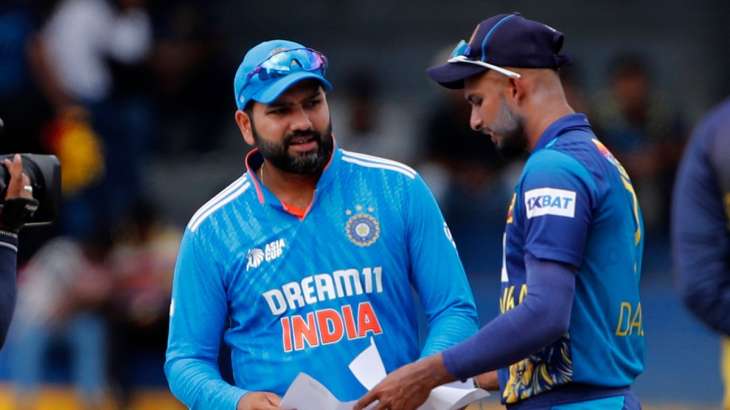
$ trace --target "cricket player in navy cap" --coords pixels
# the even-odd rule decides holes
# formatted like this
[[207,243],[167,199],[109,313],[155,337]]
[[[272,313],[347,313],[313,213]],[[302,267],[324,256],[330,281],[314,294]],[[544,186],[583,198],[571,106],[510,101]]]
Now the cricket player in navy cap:
[[[333,138],[326,93],[332,86],[325,76],[327,61],[320,52],[290,41],[276,40],[262,43],[248,51],[235,75],[236,121],[246,142],[255,147],[245,159],[245,173],[193,215],[185,231],[174,275],[169,338],[165,368],[170,387],[175,396],[192,409],[238,410],[277,409],[281,397],[300,371],[316,378],[341,401],[353,401],[366,392],[347,365],[374,340],[388,372],[449,347],[477,332],[476,308],[454,243],[433,196],[418,173],[406,165],[393,161],[338,149]],[[221,338],[230,347],[234,384],[224,381],[217,366]],[[423,347],[419,344],[414,288],[418,294],[429,327]]]
[[446,64],[427,70],[431,78],[446,88],[462,89],[471,109],[470,127],[489,136],[504,155],[530,153],[506,213],[501,280],[500,315],[467,340],[451,348],[400,369],[390,375],[357,403],[356,410],[378,400],[377,409],[399,410],[416,408],[436,385],[475,376],[481,386],[501,389],[501,400],[509,409],[637,409],[641,407],[629,388],[643,369],[644,335],[639,289],[644,234],[642,216],[630,178],[619,162],[596,137],[585,115],[575,113],[566,100],[557,70],[569,60],[561,52],[564,35],[553,28],[515,13],[493,16],[478,24],[469,41],[460,41]]

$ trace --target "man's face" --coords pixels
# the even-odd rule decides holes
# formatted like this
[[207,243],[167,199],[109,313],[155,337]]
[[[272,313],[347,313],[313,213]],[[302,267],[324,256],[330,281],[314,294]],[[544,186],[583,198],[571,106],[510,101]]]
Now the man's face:
[[268,104],[254,103],[251,113],[251,136],[244,135],[247,142],[257,147],[264,158],[281,170],[290,173],[310,175],[319,173],[325,166],[333,149],[333,140],[329,109],[324,92],[316,80],[302,82],[293,86],[272,103]]
[[490,70],[484,74],[466,79],[464,83],[464,94],[471,107],[470,125],[472,129],[489,136],[501,154],[506,158],[512,158],[522,155],[528,148],[528,140],[524,128],[524,118],[508,103],[509,80],[501,74]]

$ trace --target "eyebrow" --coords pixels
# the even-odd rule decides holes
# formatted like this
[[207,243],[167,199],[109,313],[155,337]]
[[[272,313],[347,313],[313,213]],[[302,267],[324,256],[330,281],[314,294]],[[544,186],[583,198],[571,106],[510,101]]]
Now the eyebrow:
[[303,99],[308,100],[309,100],[320,97],[321,95],[319,88],[313,90],[313,92],[308,95],[310,96],[308,96]]

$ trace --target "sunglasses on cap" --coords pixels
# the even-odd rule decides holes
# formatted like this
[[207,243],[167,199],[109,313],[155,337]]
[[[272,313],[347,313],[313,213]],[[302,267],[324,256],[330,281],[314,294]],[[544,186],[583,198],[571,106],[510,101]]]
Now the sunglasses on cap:
[[261,81],[266,81],[275,78],[280,78],[295,72],[304,71],[320,71],[324,75],[327,65],[327,59],[323,54],[315,50],[308,48],[297,48],[293,49],[283,50],[274,53],[265,60],[257,65],[252,71],[248,73],[244,82],[241,87],[241,91],[247,87],[255,77]]
[[507,69],[479,60],[470,59],[468,55],[472,49],[465,40],[461,40],[453,50],[451,53],[450,58],[446,61],[449,63],[464,63],[478,65],[498,72],[508,77],[517,79],[522,77],[519,73]]

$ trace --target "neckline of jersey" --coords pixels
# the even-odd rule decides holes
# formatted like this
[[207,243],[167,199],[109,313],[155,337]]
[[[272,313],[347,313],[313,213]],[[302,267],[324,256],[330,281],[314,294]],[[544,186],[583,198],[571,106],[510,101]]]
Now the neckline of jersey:
[[573,113],[561,117],[547,127],[540,137],[533,151],[534,152],[546,147],[550,142],[562,134],[571,129],[578,128],[591,128],[591,126],[586,115],[582,113]]
[[272,206],[290,214],[298,219],[303,220],[312,208],[319,195],[331,182],[335,176],[341,160],[342,153],[335,143],[332,154],[317,183],[312,200],[308,208],[301,213],[281,201],[264,185],[259,180],[256,172],[263,164],[263,158],[257,147],[248,152],[244,160],[247,176],[252,182],[254,186],[258,201],[262,205],[267,205]]

